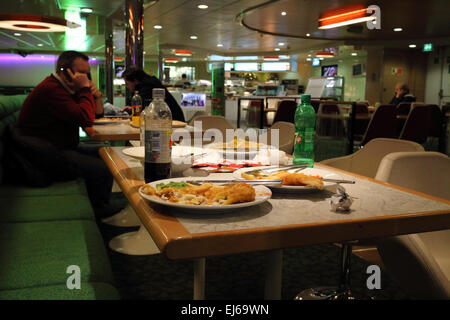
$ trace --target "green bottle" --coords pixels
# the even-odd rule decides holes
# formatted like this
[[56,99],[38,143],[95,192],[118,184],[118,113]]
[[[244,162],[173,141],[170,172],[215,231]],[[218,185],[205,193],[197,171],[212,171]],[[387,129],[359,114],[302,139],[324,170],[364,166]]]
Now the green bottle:
[[310,104],[310,94],[301,94],[301,104],[297,107],[294,120],[295,128],[294,155],[293,163],[295,164],[308,163],[310,168],[314,166],[314,136],[316,116],[314,108]]

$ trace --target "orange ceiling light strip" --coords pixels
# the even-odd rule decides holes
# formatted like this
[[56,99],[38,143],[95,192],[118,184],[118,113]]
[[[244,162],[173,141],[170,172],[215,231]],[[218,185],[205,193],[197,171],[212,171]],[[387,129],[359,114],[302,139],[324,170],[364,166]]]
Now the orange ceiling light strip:
[[334,54],[332,52],[326,51],[318,51],[320,52],[316,52],[315,56],[319,58],[329,58],[334,57]]
[[264,55],[263,60],[268,61],[277,61],[279,60],[279,56],[265,56]]
[[178,56],[190,56],[192,55],[192,51],[188,50],[176,49],[175,51],[174,49],[174,54]]
[[57,17],[53,17],[31,14],[0,14],[0,28],[8,29],[13,30],[35,32],[65,32],[67,28],[75,28],[80,27],[80,25],[66,20],[62,18]]
[[376,17],[371,15],[367,13],[367,8],[361,8],[359,9],[354,9],[350,11],[345,12],[341,12],[333,14],[329,14],[319,19],[319,29],[329,29],[347,25],[359,23],[376,19]]
[[177,63],[179,60],[175,58],[165,58],[165,60],[164,58],[165,62],[170,63]]

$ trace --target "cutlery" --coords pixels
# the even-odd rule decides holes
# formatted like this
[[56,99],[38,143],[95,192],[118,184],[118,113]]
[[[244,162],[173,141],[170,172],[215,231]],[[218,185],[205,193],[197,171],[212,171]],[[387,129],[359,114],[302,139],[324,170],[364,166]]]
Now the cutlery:
[[282,183],[282,179],[264,179],[250,180],[246,180],[242,179],[244,180],[190,180],[185,182],[191,184],[196,185],[200,185],[205,183],[226,184],[241,182],[253,185],[278,185]]
[[329,182],[342,183],[355,184],[355,181],[349,180],[336,179],[324,178],[317,178],[325,182]]
[[308,167],[309,164],[304,163],[306,164],[301,164],[285,166],[279,167],[280,166],[269,168],[271,167],[262,168],[249,171],[245,172],[244,173],[252,175],[256,173],[260,173],[260,175],[265,176],[267,176],[273,173],[280,171],[288,170],[293,169],[297,169],[296,172],[300,171]]

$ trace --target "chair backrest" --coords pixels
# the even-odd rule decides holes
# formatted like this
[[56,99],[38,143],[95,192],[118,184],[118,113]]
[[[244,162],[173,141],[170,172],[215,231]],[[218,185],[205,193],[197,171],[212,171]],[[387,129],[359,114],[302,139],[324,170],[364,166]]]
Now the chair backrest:
[[433,125],[433,118],[440,122],[440,116],[433,116],[435,108],[428,105],[418,105],[412,108],[407,118],[399,137],[401,139],[414,141],[420,143],[425,143],[429,135],[430,137],[435,130],[436,129],[432,129]]
[[408,115],[410,111],[411,107],[411,103],[409,102],[400,102],[396,107],[396,114],[399,115]]
[[368,104],[367,104],[363,102],[357,102],[355,106],[355,113],[358,114],[367,114],[369,113]]
[[321,163],[372,178],[376,175],[380,163],[385,155],[395,152],[417,152],[424,151],[424,149],[421,145],[411,141],[397,139],[381,138],[377,138],[368,142],[363,148],[348,156],[324,160]]
[[428,104],[430,115],[429,131],[428,135],[434,137],[440,137],[442,133],[442,131],[443,117],[442,112],[438,106],[434,104]]
[[339,108],[337,104],[322,103],[319,107],[318,113],[329,114],[340,114]]
[[310,102],[314,109],[317,114],[321,101],[319,100],[311,99],[311,101]]
[[202,130],[205,131],[209,129],[217,129],[222,133],[223,141],[225,141],[226,137],[226,129],[235,129],[235,127],[230,123],[229,123],[227,119],[221,116],[209,116],[201,115],[192,119],[189,123],[189,125],[193,126],[195,121],[198,121],[202,123]]
[[[448,271],[450,267],[450,252],[447,247],[450,242],[450,229],[438,231],[385,238],[377,240],[378,251],[389,274],[406,290],[417,298],[426,299],[450,299],[450,275]],[[450,200],[450,159],[445,154],[434,152],[399,152],[390,154],[383,158],[376,176],[379,180],[411,189],[442,198]]]
[[363,146],[373,139],[378,138],[397,138],[396,129],[396,122],[395,105],[380,105],[375,111],[372,116],[363,137],[361,141],[361,146]]
[[326,103],[321,103],[318,110],[317,115],[318,115],[316,123],[316,133],[320,136],[345,137],[346,133],[343,119],[323,118],[319,115],[340,115],[340,111],[338,105],[333,103]]
[[295,126],[293,123],[282,121],[278,121],[271,126],[268,130],[267,135],[267,142],[269,145],[273,145],[271,139],[271,131],[275,129],[279,130],[278,135],[279,139],[278,144],[279,150],[286,152],[288,155],[293,153],[294,140],[295,130]]
[[279,103],[273,122],[274,124],[279,121],[289,122],[294,123],[294,120],[295,112],[297,108],[297,104],[295,101],[291,100],[284,100]]
[[450,200],[450,158],[442,153],[434,152],[395,152],[385,156],[381,162],[375,178],[383,181],[413,189],[422,192]]

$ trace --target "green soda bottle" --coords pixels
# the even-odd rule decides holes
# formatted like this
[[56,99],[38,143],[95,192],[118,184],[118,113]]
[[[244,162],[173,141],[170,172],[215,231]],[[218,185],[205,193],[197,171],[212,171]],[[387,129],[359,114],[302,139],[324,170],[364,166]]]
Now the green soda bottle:
[[309,94],[301,94],[301,104],[297,107],[294,120],[295,128],[294,154],[293,163],[295,164],[308,163],[310,168],[314,166],[314,136],[316,116],[314,108],[311,106],[310,101],[311,98]]

